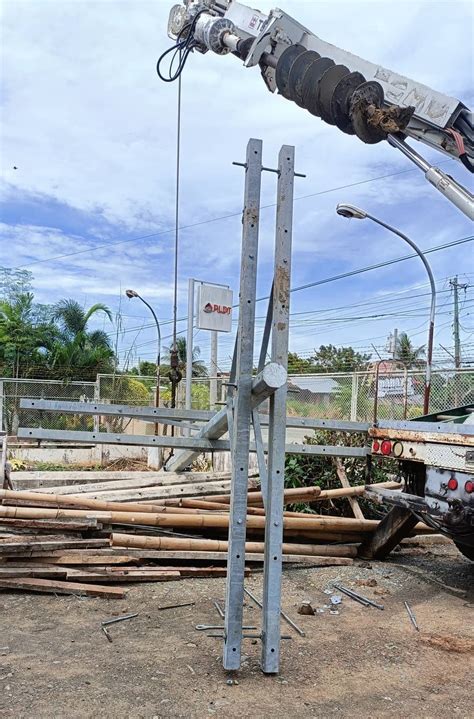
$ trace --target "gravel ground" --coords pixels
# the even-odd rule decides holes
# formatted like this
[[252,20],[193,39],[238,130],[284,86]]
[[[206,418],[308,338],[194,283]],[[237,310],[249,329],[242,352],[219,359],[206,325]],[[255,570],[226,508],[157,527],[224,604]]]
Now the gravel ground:
[[[18,719],[75,718],[132,719],[266,718],[287,717],[306,719],[338,717],[444,719],[449,716],[470,719],[474,714],[472,672],[474,661],[474,626],[472,621],[474,564],[463,558],[451,544],[431,547],[430,553],[413,547],[408,553],[396,553],[386,562],[356,563],[352,566],[285,570],[283,586],[283,607],[307,634],[300,638],[286,623],[281,627],[292,639],[283,642],[280,676],[264,676],[259,669],[259,646],[246,639],[241,671],[231,674],[222,670],[220,641],[195,630],[197,623],[222,624],[211,601],[224,599],[225,580],[188,579],[180,582],[135,585],[123,601],[3,592],[0,596],[0,716]],[[344,596],[338,614],[329,614],[327,588],[337,579],[385,605],[384,611],[363,607]],[[112,644],[99,629],[101,620],[129,612],[139,612],[138,618],[111,627]],[[306,599],[322,611],[311,617],[297,614],[297,607]],[[260,610],[249,603],[245,608],[245,622],[259,626]],[[195,606],[159,612],[160,605],[194,600]],[[246,584],[261,596],[262,574],[255,573]],[[415,613],[421,632],[412,627],[403,603],[406,599]]]

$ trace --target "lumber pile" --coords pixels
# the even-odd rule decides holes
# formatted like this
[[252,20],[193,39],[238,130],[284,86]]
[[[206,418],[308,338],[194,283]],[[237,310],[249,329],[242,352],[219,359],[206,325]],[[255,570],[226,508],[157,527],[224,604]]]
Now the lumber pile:
[[[32,488],[0,491],[0,589],[32,591],[114,598],[123,598],[132,583],[178,581],[184,578],[225,577],[228,546],[230,475],[211,473],[128,473],[127,478],[77,483],[74,476],[65,484],[48,485],[35,476]],[[379,522],[362,517],[340,517],[298,512],[284,511],[282,557],[284,563],[301,563],[313,566],[343,565],[352,563],[357,554],[357,545],[372,534]],[[263,563],[265,516],[262,493],[254,489],[250,479],[246,553],[247,574]],[[340,496],[355,497],[363,493],[364,487],[322,491],[317,487],[285,490],[285,504],[316,501]]]

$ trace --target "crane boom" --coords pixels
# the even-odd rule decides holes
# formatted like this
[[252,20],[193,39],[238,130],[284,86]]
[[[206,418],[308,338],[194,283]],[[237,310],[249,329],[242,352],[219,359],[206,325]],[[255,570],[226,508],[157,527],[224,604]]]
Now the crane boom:
[[[367,145],[387,140],[424,172],[427,179],[468,217],[474,219],[473,194],[440,169],[432,166],[406,143],[406,138],[414,139],[460,161],[470,172],[474,172],[473,115],[462,102],[376,64],[370,62],[324,41],[280,9],[274,9],[267,15],[234,0],[184,0],[171,9],[167,33],[177,44],[164,53],[158,62],[157,70],[162,79],[169,81],[179,76],[190,52],[194,50],[203,54],[209,51],[222,55],[231,53],[241,59],[246,67],[259,66],[264,81],[268,89],[279,94],[347,134],[356,136]],[[178,51],[180,59],[177,70],[165,78],[159,67],[165,55],[174,50]]]

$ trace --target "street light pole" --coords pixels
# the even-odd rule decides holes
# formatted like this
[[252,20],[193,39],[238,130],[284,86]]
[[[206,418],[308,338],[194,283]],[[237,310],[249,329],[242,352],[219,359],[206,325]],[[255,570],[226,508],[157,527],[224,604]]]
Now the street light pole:
[[[161,334],[160,325],[156,314],[152,306],[141,296],[134,290],[127,289],[125,293],[129,299],[136,298],[140,299],[149,309],[154,319],[157,330],[157,337],[158,341],[157,350],[156,373],[155,407],[159,408],[160,396],[160,375],[161,353]],[[155,423],[155,434],[158,435],[158,423]]]
[[429,413],[429,405],[431,382],[435,319],[436,303],[436,290],[434,277],[430,266],[424,254],[416,244],[408,237],[399,230],[365,211],[352,205],[343,203],[339,203],[336,209],[338,215],[351,219],[369,219],[401,238],[412,247],[423,263],[427,272],[431,289],[431,299],[427,351],[426,372],[423,411],[425,415]]

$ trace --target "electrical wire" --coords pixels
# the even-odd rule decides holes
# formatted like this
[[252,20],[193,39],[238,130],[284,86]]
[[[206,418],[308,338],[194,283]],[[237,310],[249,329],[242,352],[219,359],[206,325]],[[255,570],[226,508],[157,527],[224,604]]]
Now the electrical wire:
[[[187,61],[189,55],[197,44],[194,39],[194,30],[198,19],[205,10],[202,10],[197,13],[192,21],[183,27],[177,36],[175,44],[162,53],[157,62],[156,71],[160,79],[165,82],[172,82],[181,78],[181,74]],[[163,75],[160,68],[164,60],[170,53],[173,53],[168,70],[168,75]],[[177,58],[178,56],[178,66],[173,73],[173,67]],[[184,40],[181,39],[185,34],[186,36]]]
[[[12,270],[24,269],[32,266],[64,259],[82,254],[90,253],[115,246],[145,240],[164,235],[169,234],[175,231],[175,227],[157,232],[125,239],[116,240],[80,250],[60,255],[33,261],[10,268]],[[324,195],[346,189],[394,177],[400,175],[417,171],[416,167],[407,169],[351,183],[341,186],[330,188],[294,198],[294,202],[306,199]],[[224,220],[242,216],[242,210],[238,211],[181,226],[180,231],[186,230]],[[260,206],[260,211],[265,209],[274,208],[277,203],[271,203]],[[441,165],[454,160],[446,160],[437,164]]]

